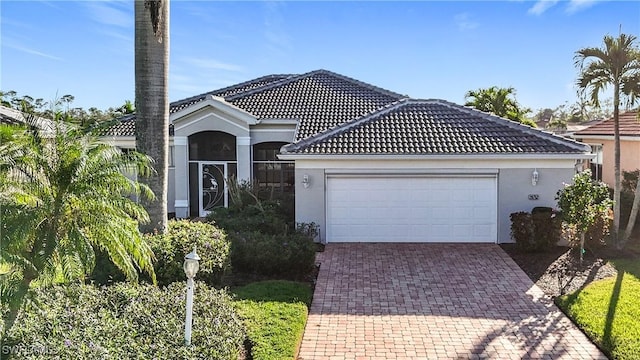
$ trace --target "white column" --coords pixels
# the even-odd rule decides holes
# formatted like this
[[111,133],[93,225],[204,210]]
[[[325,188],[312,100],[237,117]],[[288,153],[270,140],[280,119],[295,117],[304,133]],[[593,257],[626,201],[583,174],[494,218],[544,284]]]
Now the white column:
[[175,202],[174,202],[176,217],[179,218],[185,218],[189,217],[189,206],[188,202],[189,198],[189,185],[188,176],[189,172],[188,159],[188,137],[184,136],[174,136],[174,161],[175,169],[174,173],[175,189]]
[[237,177],[238,181],[251,181],[251,152],[250,137],[237,137],[236,140],[237,166]]

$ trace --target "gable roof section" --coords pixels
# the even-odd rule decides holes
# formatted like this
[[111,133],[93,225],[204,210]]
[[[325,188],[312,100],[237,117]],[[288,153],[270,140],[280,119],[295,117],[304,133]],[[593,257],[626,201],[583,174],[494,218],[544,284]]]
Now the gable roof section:
[[[260,119],[294,119],[299,121],[295,140],[300,140],[372,112],[407,97],[342,75],[325,70],[318,70],[299,75],[269,75],[225,88],[202,94],[172,103],[170,110],[172,114],[204,100],[208,95],[221,96],[228,102]],[[122,118],[120,123],[109,129],[107,136],[135,136],[135,114]]]
[[299,119],[295,140],[300,140],[372,112],[407,96],[402,95],[386,90],[325,70],[318,70],[294,77],[259,88],[227,97],[227,101],[253,114],[260,119]]
[[[640,137],[640,121],[637,111],[626,111],[628,112],[621,113],[619,117],[619,128],[621,136],[631,136]],[[584,136],[588,135],[607,136],[614,136],[614,119],[611,118],[595,124],[585,129],[575,132],[573,136]]]
[[588,146],[583,144],[466,107],[441,100],[415,100],[403,99],[387,108],[295,143],[283,147],[282,154],[321,155],[427,155],[514,154],[581,154],[588,151]]
[[[244,92],[267,85],[294,76],[290,74],[277,74],[275,75],[268,75],[220,89],[204,93],[174,102],[170,103],[170,114],[176,113],[190,106],[205,100],[210,95],[221,97],[229,96]],[[107,130],[105,136],[122,136],[131,137],[135,136],[135,114],[131,114],[120,118],[120,122]],[[173,135],[173,126],[171,123],[170,128],[170,134]]]

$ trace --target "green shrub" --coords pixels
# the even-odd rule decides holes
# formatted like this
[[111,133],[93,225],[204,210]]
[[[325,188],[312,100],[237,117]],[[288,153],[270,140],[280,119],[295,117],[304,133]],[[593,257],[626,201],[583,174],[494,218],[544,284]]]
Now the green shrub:
[[126,278],[122,272],[115,266],[107,254],[103,251],[94,247],[95,255],[95,265],[93,270],[89,277],[89,280],[99,285],[104,285],[111,284],[115,282],[121,282],[126,280]]
[[222,229],[228,232],[237,232],[258,231],[267,234],[280,234],[289,232],[291,225],[283,217],[278,209],[278,204],[274,202],[260,202],[260,206],[253,204],[248,204],[240,209],[232,207],[224,208],[217,208],[208,215],[207,219]]
[[531,215],[534,237],[531,250],[536,251],[547,251],[557,245],[561,238],[562,219],[559,213],[550,209],[547,211],[535,211],[535,208]]
[[511,223],[511,234],[516,243],[517,247],[524,251],[529,251],[533,252],[540,251],[547,251],[557,244],[561,237],[561,230],[562,220],[558,213],[554,211],[536,211],[532,214],[527,212],[517,212],[510,215]]
[[589,232],[595,224],[598,219],[609,214],[612,205],[606,185],[600,182],[596,182],[592,180],[590,170],[576,174],[573,179],[573,184],[565,185],[565,187],[557,192],[556,199],[558,202],[558,207],[562,210],[563,220],[575,229],[576,237],[580,240],[571,242],[571,246],[580,246],[580,259],[582,263],[585,243]]
[[533,238],[533,226],[531,217],[530,213],[522,211],[510,214],[511,224],[511,235],[515,242],[519,249],[527,250]]
[[[613,220],[613,211],[611,210],[605,212],[599,212],[596,216],[593,224],[591,224],[585,234],[585,247],[591,249],[601,247],[606,245],[608,236],[609,236]],[[580,239],[575,226],[565,223],[564,236],[571,244],[579,244]]]
[[168,224],[167,234],[161,235],[154,235],[147,238],[156,257],[155,269],[158,284],[166,285],[176,281],[185,281],[183,266],[185,255],[192,251],[194,246],[198,247],[197,252],[201,259],[197,278],[211,285],[219,284],[222,276],[229,265],[229,255],[230,245],[225,233],[212,224],[201,222],[193,222],[186,220],[171,220]]
[[231,242],[231,260],[234,271],[250,273],[259,273],[265,275],[280,275],[292,278],[298,278],[307,274],[314,268],[316,247],[312,237],[302,231],[296,231],[289,235],[283,234],[272,235],[255,231],[253,232],[236,232],[229,235]]
[[230,181],[229,194],[229,206],[225,208],[217,208],[208,215],[207,219],[228,232],[245,232],[258,231],[267,234],[277,234],[288,233],[295,230],[294,215],[294,199],[292,195],[286,194],[275,195],[275,194],[265,192],[251,183],[245,182],[238,184]]
[[245,337],[242,323],[235,311],[231,299],[224,291],[211,288],[199,281],[196,286],[193,321],[192,346],[188,348],[184,346],[185,286],[183,281],[161,289],[150,285],[135,285],[128,283],[120,283],[113,286],[101,288],[90,285],[70,285],[36,289],[35,300],[41,305],[37,308],[32,304],[23,311],[2,345],[3,357],[26,359],[132,359],[237,359]]
[[[224,232],[212,224],[200,222],[193,222],[186,220],[169,220],[166,234],[149,235],[145,237],[154,252],[156,259],[154,267],[159,285],[167,285],[176,281],[184,281],[185,277],[183,269],[184,256],[193,250],[194,244],[197,248],[197,252],[201,258],[198,279],[206,282],[211,285],[218,285],[224,273],[229,268],[229,253],[230,245]],[[98,250],[96,254],[96,265],[90,278],[95,284],[104,285],[125,280],[125,278],[121,271],[115,267],[106,254]]]

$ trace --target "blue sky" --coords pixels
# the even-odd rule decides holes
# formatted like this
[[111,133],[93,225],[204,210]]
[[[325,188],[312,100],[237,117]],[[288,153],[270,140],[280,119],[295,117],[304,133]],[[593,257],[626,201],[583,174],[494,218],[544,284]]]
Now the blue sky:
[[[283,1],[172,1],[171,7],[170,101],[176,100],[264,75],[276,73],[300,73],[323,68],[416,98],[439,98],[463,104],[465,91],[495,85],[516,88],[519,103],[534,109],[557,106],[576,99],[574,84],[577,74],[573,57],[578,48],[601,45],[604,34],[618,35],[620,25],[624,32],[640,36],[640,1],[457,1],[443,2],[427,1],[395,2],[373,1],[335,2]],[[47,100],[67,94],[76,96],[75,106],[105,108],[119,105],[134,98],[134,21],[132,1],[2,1],[0,5],[0,89]]]

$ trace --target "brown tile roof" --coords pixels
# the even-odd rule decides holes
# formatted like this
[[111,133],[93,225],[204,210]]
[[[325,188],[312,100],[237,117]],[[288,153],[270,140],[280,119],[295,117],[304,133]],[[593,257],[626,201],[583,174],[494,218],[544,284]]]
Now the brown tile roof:
[[472,154],[530,154],[553,153],[583,153],[588,150],[585,145],[476,110],[441,100],[414,100],[404,99],[377,112],[284,147],[284,153],[340,155],[433,155]]
[[[640,119],[637,111],[626,111],[628,112],[621,113],[619,117],[619,128],[621,136],[640,136]],[[614,136],[614,119],[612,118],[595,124],[585,129],[575,132],[574,136],[594,135],[607,136]]]

